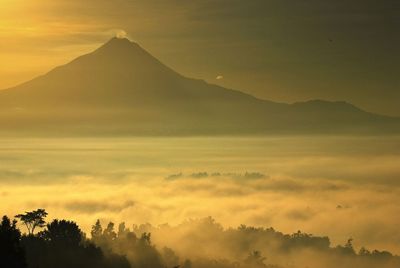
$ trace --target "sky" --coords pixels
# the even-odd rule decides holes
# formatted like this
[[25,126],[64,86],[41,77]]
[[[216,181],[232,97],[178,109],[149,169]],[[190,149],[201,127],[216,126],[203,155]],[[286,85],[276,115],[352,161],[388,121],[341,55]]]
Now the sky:
[[400,108],[398,104],[400,83],[400,2],[396,0],[323,0],[255,0],[251,1],[237,0],[116,0],[112,1],[100,0],[0,0],[0,88],[7,88],[31,79],[96,48],[115,35],[124,35],[137,42],[159,59],[177,71],[187,76],[201,79],[227,87],[242,90],[261,98],[282,102],[293,102],[313,99],[342,100],[350,102],[368,111],[390,115],[400,116]]

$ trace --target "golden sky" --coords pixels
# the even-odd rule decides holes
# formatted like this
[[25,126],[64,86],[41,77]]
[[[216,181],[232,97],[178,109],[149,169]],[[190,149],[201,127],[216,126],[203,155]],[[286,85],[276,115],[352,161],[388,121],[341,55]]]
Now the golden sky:
[[244,1],[238,0],[196,0],[192,1],[174,0],[118,0],[114,1],[98,0],[79,1],[75,0],[0,0],[0,88],[7,88],[37,76],[84,53],[90,52],[122,30],[126,31],[129,38],[139,43],[162,61],[182,74],[248,92],[262,98],[279,101],[290,102],[312,99],[345,100],[369,111],[400,116],[398,103],[400,82],[398,71],[400,36],[398,32],[400,25],[400,11],[399,2],[395,0],[377,1],[368,0],[332,1],[311,0],[307,2],[267,0]]

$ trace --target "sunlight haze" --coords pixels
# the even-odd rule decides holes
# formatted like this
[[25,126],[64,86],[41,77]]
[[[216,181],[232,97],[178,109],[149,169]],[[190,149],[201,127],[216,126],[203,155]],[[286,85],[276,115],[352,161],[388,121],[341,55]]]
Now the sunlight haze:
[[[397,102],[400,83],[397,73],[399,57],[400,36],[396,33],[400,24],[398,13],[400,8],[398,1],[390,0],[377,2],[353,0],[344,2],[333,1],[323,2],[315,0],[305,2],[258,0],[249,3],[238,0],[208,1],[152,0],[134,1],[124,0],[113,2],[101,0],[92,1],[2,0],[0,12],[0,88],[7,88],[26,81],[97,47],[122,30],[164,62],[184,75],[220,83],[224,86],[245,91],[261,98],[284,102],[290,102],[321,99],[348,101],[372,112],[390,115],[400,115],[400,111]],[[225,80],[215,80],[215,73],[224,72]]]
[[400,48],[400,0],[303,0],[85,0],[0,0],[0,268],[400,268],[400,262]]

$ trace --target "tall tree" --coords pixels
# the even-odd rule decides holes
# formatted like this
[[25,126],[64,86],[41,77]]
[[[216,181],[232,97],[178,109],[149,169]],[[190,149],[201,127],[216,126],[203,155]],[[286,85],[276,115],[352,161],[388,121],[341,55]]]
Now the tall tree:
[[61,245],[65,247],[71,248],[75,248],[79,247],[80,243],[81,243],[83,238],[83,234],[79,227],[75,222],[64,220],[59,220],[55,219],[51,223],[47,224],[47,230],[40,233],[41,237],[42,237],[48,242],[52,245]]
[[35,229],[38,227],[42,228],[43,227],[44,227],[46,223],[44,219],[49,214],[43,209],[39,209],[29,212],[25,212],[25,214],[19,214],[15,216],[15,217],[20,219],[25,225],[27,228],[29,236],[30,235],[34,234]]
[[7,216],[3,216],[2,220],[0,224],[0,267],[13,268],[22,268],[26,267],[25,254],[23,249],[20,243],[21,235],[20,231],[16,228],[16,221],[11,221]]
[[92,239],[96,240],[100,238],[102,235],[103,234],[103,230],[99,219],[98,219],[95,224],[94,226],[93,224],[91,231],[91,235]]

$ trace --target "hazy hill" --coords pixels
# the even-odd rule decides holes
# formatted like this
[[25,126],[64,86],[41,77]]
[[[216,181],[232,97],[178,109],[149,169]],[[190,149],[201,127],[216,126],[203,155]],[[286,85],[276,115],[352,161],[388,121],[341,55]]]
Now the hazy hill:
[[345,102],[330,102],[318,100],[292,104],[277,103],[259,99],[244,93],[209,84],[201,80],[186,78],[163,64],[135,43],[125,39],[114,38],[93,52],[80,57],[65,65],[58,67],[46,74],[16,87],[0,91],[0,131],[4,133],[41,133],[70,135],[83,134],[109,135],[113,134],[124,135],[174,135],[257,134],[345,133],[395,133],[400,131],[400,119],[381,116],[365,112]]

